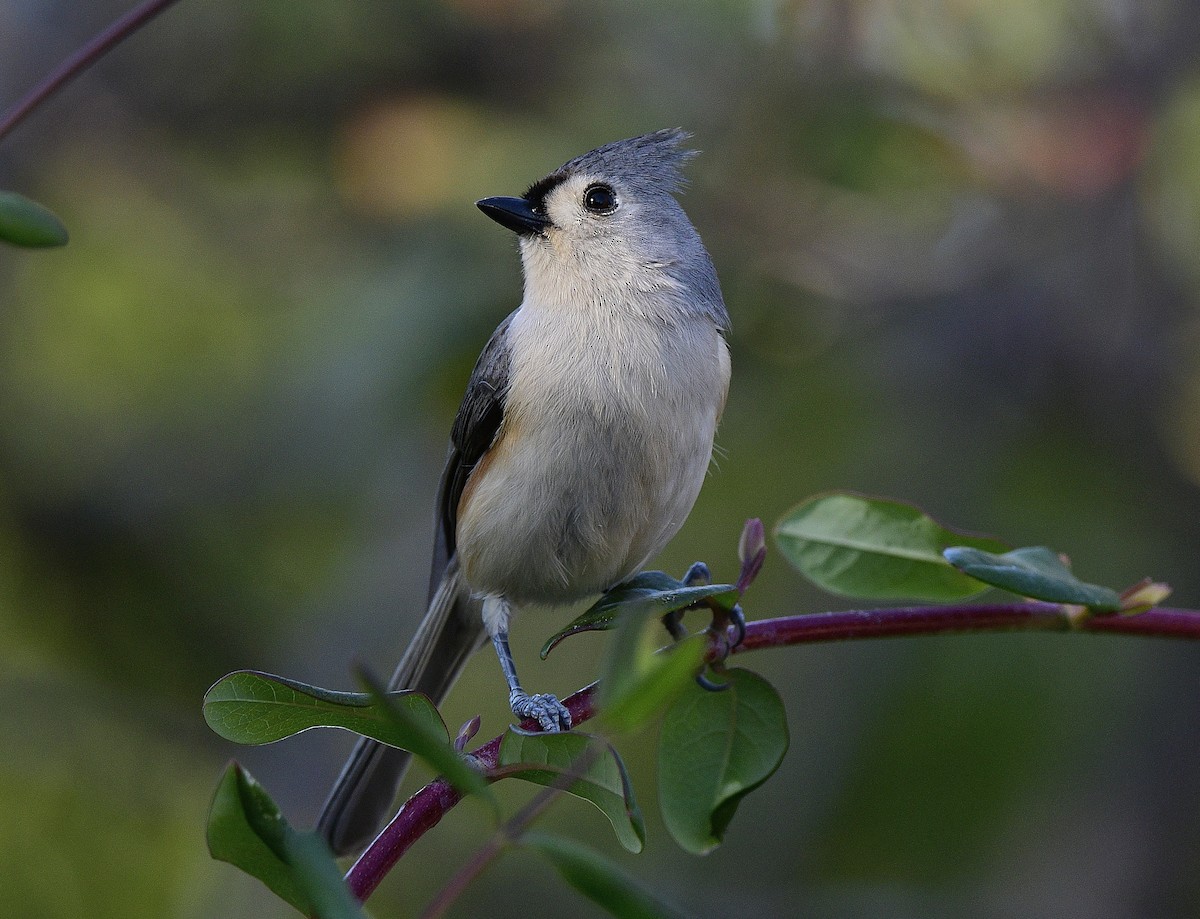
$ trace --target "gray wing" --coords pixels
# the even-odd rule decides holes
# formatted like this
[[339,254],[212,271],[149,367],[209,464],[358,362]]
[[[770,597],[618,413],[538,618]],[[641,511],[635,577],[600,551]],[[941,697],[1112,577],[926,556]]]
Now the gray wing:
[[428,589],[428,602],[432,602],[456,548],[456,530],[458,507],[463,491],[472,471],[493,443],[503,420],[505,403],[508,391],[511,362],[507,334],[515,312],[504,319],[493,333],[477,360],[452,427],[451,442],[438,490],[434,545]]
[[[480,612],[461,581],[454,555],[458,504],[471,472],[494,441],[503,419],[510,364],[506,335],[512,314],[496,329],[477,361],[452,429],[450,447],[438,494],[434,545],[426,613],[388,685],[392,689],[413,689],[425,693],[439,705],[464,666],[486,637]],[[318,818],[317,827],[337,854],[348,854],[368,843],[387,815],[412,755],[361,737],[348,759]]]
[[515,313],[512,313],[497,327],[477,361],[452,428],[451,445],[438,496],[440,538],[444,539],[448,558],[454,554],[458,505],[471,472],[494,442],[503,420],[511,367],[508,331]]

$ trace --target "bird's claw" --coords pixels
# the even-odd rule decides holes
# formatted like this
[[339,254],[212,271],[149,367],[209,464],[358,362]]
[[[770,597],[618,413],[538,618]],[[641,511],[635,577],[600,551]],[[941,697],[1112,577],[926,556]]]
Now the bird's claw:
[[718,683],[710,679],[702,672],[695,675],[695,683],[702,689],[709,692],[720,692],[729,689],[729,683]]
[[529,718],[537,721],[544,732],[554,733],[570,730],[572,722],[569,710],[553,694],[530,694],[521,689],[515,689],[510,692],[510,706],[513,713],[519,718]]
[[730,647],[731,649],[736,648],[741,645],[744,640],[746,632],[746,622],[744,613],[739,604],[735,604],[729,613],[729,619],[735,629],[736,636]]
[[[715,673],[723,673],[723,662],[733,650],[743,643],[746,631],[745,617],[740,605],[736,604],[729,610],[710,601],[700,600],[695,606],[707,606],[713,611],[713,621],[708,630],[718,648],[709,663]],[[705,563],[697,562],[690,566],[683,578],[683,583],[688,587],[712,584],[711,572]],[[662,620],[672,638],[678,641],[688,634],[680,622],[684,611],[676,610],[663,616]],[[727,690],[730,684],[713,681],[702,671],[694,677],[697,685],[706,691],[717,692]],[[728,625],[734,626],[734,637],[731,643],[728,637]]]
[[[688,587],[708,585],[712,582],[710,570],[704,562],[699,561],[692,564],[684,575],[681,583]],[[685,610],[679,608],[663,615],[661,621],[673,640],[678,642],[687,637],[688,633],[681,623]]]
[[661,621],[672,639],[677,642],[687,637],[687,631],[683,626],[681,621],[683,614],[683,610],[674,610],[663,615]]
[[691,565],[683,577],[682,582],[687,586],[693,586],[708,585],[712,583],[711,573],[707,565],[701,561],[697,561]]
[[[708,630],[712,640],[709,665],[715,673],[724,673],[724,662],[731,652],[743,642],[746,630],[745,616],[739,604],[735,605],[721,616],[721,611],[715,609],[714,624]],[[708,678],[702,671],[695,678],[697,685],[706,691],[717,692],[728,689],[728,683],[718,683]],[[728,637],[728,628],[730,624],[734,627],[735,637],[731,643]]]

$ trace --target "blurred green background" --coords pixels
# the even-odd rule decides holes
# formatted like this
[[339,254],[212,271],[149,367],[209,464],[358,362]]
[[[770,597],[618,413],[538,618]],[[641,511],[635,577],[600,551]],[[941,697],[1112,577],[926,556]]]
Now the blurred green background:
[[[64,251],[0,250],[0,912],[25,917],[258,917],[290,914],[251,880],[206,856],[203,815],[223,761],[236,754],[301,826],[310,824],[351,738],[326,731],[262,749],[236,750],[207,731],[199,715],[203,690],[226,671],[248,666],[345,689],[355,660],[388,672],[421,611],[435,485],[451,418],[478,349],[521,292],[514,240],[473,208],[477,197],[515,193],[571,156],[611,139],[683,124],[701,150],[684,203],[714,256],[733,320],[734,381],[715,467],[691,520],[660,562],[676,574],[698,557],[729,579],[744,518],[774,519],[813,491],[847,487],[915,501],[947,523],[1069,551],[1081,577],[1122,586],[1148,574],[1174,584],[1176,604],[1200,607],[1200,6],[1180,0],[838,0],[570,3],[559,0],[396,2],[191,0],[131,40],[0,144],[0,185],[46,202],[73,231]],[[747,658],[784,692],[793,745],[776,778],[744,803],[721,850],[702,860],[681,854],[655,819],[652,735],[624,743],[651,826],[647,852],[626,858],[599,815],[577,801],[558,804],[546,822],[590,840],[701,917],[1177,917],[1200,915],[1200,647],[1150,640],[1036,634],[900,640],[793,648]],[[0,0],[0,104],[7,105],[130,3]],[[464,806],[417,846],[370,903],[378,917],[411,915],[488,834],[484,811]],[[529,854],[501,860],[459,907],[460,916],[598,915]],[[531,612],[516,624],[517,655],[530,686],[565,693],[592,679],[603,637],[574,638],[542,665],[533,651],[571,612]],[[808,587],[773,555],[748,604],[751,617],[847,607]],[[445,708],[453,725],[482,710],[486,737],[507,723],[496,662],[480,654]]]

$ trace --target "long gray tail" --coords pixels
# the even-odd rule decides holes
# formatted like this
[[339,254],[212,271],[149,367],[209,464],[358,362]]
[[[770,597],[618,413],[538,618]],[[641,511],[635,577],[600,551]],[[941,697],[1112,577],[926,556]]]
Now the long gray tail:
[[[457,561],[451,558],[438,584],[431,586],[431,595],[425,616],[389,683],[389,689],[413,689],[426,694],[439,705],[467,662],[486,636],[477,602],[471,600],[459,574]],[[337,855],[346,855],[363,848],[379,830],[395,798],[399,786],[412,754],[361,737],[328,796],[317,822],[317,828]]]

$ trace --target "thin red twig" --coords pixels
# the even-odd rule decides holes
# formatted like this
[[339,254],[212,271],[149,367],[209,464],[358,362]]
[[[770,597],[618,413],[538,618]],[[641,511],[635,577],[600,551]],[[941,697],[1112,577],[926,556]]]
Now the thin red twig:
[[178,0],[148,0],[116,20],[60,64],[42,83],[35,87],[0,119],[0,140],[31,113],[71,80],[89,67],[120,42],[131,35]]
[[1097,615],[1077,620],[1059,604],[1023,603],[895,608],[831,612],[756,621],[748,624],[746,636],[737,652],[802,643],[940,633],[1014,631],[1073,631],[1119,633],[1149,637],[1200,639],[1200,611],[1158,608],[1133,616]]
[[[1075,631],[1200,640],[1200,611],[1158,608],[1133,616],[1104,615],[1079,619],[1062,606],[1042,603],[1001,604],[896,608],[809,614],[748,622],[744,640],[734,653],[813,642],[927,634],[1010,631]],[[462,799],[446,780],[438,778],[413,795],[345,876],[354,896],[365,901],[404,853]],[[595,683],[564,700],[576,725],[594,717]],[[485,773],[497,766],[501,737],[495,738],[473,753]],[[536,725],[527,721],[523,726],[532,729]]]
[[[462,796],[445,778],[437,778],[411,797],[347,873],[346,880],[355,896],[362,902],[370,895],[399,859],[423,834],[437,825],[445,814],[461,800]],[[573,724],[581,724],[596,715],[593,706],[595,683],[563,700],[571,715]],[[471,754],[485,773],[498,767],[501,737],[497,736]],[[536,721],[526,720],[521,726],[528,730],[537,729]]]
[[528,828],[555,800],[567,788],[582,776],[598,758],[600,750],[594,742],[588,749],[587,755],[575,761],[571,769],[559,776],[555,782],[544,788],[520,810],[501,825],[486,844],[475,852],[473,856],[451,879],[422,913],[420,919],[441,919],[452,907],[465,890],[510,846],[519,840]]

